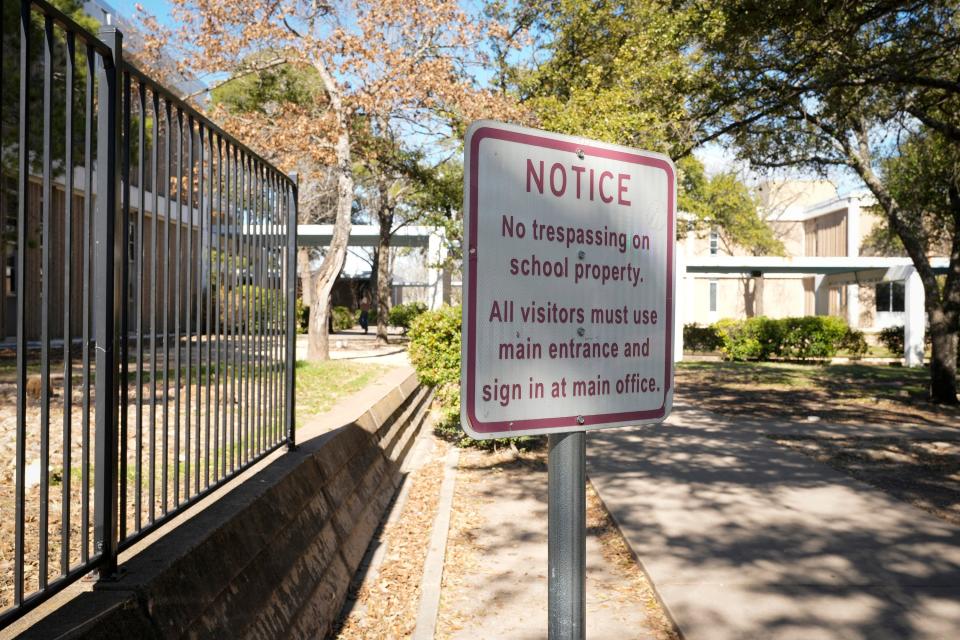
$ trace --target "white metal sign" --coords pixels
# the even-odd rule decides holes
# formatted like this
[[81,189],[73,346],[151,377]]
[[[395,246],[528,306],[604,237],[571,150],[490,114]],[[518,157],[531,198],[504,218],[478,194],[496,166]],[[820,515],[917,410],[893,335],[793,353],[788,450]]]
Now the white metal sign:
[[461,391],[463,428],[474,438],[486,438],[571,431],[663,421],[671,410],[673,386],[672,345],[674,317],[675,171],[670,159],[659,154],[490,121],[477,121],[468,130],[465,143],[465,191],[464,290]]

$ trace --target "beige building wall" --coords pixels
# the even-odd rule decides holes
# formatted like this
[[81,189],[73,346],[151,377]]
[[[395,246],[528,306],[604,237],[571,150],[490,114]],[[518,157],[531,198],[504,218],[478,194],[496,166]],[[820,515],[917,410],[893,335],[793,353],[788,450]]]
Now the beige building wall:
[[[683,322],[696,322],[700,324],[709,324],[725,318],[741,318],[762,315],[774,317],[800,316],[805,314],[804,280],[798,277],[766,277],[758,279],[747,277],[725,275],[714,278],[707,276],[694,277],[687,304],[691,317]],[[711,296],[710,292],[711,282],[716,284],[716,309],[711,311],[710,304]],[[757,288],[759,283],[761,300],[757,300]]]
[[[861,200],[838,198],[835,187],[828,181],[791,181],[760,184],[757,194],[776,237],[782,242],[787,257],[839,257],[860,254],[863,238],[867,237],[879,221],[877,215]],[[688,301],[689,315],[685,322],[711,323],[724,318],[742,318],[757,315],[776,317],[812,315],[816,314],[815,277],[774,273],[760,278],[729,274],[696,274],[681,293]],[[865,283],[858,287],[837,286],[827,292],[826,307],[831,315],[846,316],[853,294],[859,302],[858,323],[861,328],[877,327],[874,283]],[[691,233],[678,243],[679,254],[688,258],[710,256],[710,233]],[[717,244],[717,255],[746,255],[745,251],[724,244],[721,238]],[[716,284],[716,306],[711,310],[710,293],[711,282]]]

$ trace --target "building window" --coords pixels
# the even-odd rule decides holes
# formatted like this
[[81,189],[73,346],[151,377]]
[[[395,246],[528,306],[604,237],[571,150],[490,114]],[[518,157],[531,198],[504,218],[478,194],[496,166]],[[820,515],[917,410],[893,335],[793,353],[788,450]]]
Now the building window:
[[719,235],[716,229],[712,229],[710,233],[709,240],[709,245],[710,255],[717,255],[719,246]]
[[876,312],[901,312],[905,311],[905,288],[903,282],[883,282],[876,285],[875,289],[876,307]]
[[717,287],[718,283],[714,280],[709,282],[709,312],[717,312]]

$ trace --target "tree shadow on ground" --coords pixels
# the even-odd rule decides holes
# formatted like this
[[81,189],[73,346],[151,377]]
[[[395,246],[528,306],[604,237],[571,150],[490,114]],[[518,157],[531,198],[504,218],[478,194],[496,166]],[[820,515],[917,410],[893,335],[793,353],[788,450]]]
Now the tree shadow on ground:
[[689,638],[891,638],[908,639],[952,637],[960,626],[960,530],[764,438],[767,416],[740,412],[735,422],[701,411],[680,409],[668,424],[591,433],[588,440],[588,471],[596,487]]

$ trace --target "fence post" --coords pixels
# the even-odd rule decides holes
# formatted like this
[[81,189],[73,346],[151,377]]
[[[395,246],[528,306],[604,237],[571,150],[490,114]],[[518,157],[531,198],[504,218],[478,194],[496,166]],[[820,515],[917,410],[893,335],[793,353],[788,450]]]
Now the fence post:
[[94,547],[101,556],[99,566],[99,579],[108,579],[116,573],[118,493],[116,483],[119,378],[117,372],[117,332],[120,304],[117,298],[120,289],[116,282],[119,273],[116,267],[118,246],[116,228],[119,205],[118,191],[120,186],[118,161],[120,140],[119,93],[122,59],[122,33],[113,26],[103,26],[98,36],[111,49],[112,57],[102,56],[98,72],[97,172],[96,209],[94,219],[94,328],[96,348],[95,419],[96,431],[95,454]]
[[298,174],[290,174],[292,184],[289,190],[289,196],[287,217],[286,285],[285,289],[286,297],[286,370],[286,430],[288,451],[296,449],[295,428],[295,394],[296,330],[298,319],[296,315],[296,287],[298,195]]

